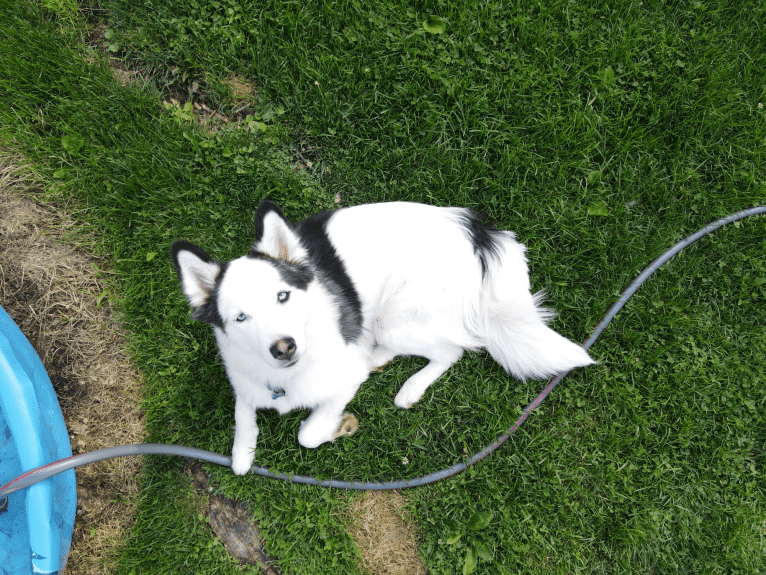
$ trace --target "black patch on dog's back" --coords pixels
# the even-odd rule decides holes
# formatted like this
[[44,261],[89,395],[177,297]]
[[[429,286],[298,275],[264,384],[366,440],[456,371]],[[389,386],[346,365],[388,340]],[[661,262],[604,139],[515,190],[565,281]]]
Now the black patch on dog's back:
[[500,254],[500,240],[503,232],[488,223],[488,219],[485,215],[474,212],[468,209],[464,209],[459,217],[460,223],[463,228],[466,235],[473,247],[474,253],[480,261],[482,272],[482,278],[485,277],[488,267],[488,260],[491,258],[499,258]]
[[360,299],[357,291],[346,270],[345,265],[330,241],[326,229],[327,224],[335,212],[327,211],[310,217],[298,223],[295,227],[296,232],[314,264],[323,284],[335,299],[340,313],[339,324],[341,335],[347,344],[355,342],[361,336],[363,319]]

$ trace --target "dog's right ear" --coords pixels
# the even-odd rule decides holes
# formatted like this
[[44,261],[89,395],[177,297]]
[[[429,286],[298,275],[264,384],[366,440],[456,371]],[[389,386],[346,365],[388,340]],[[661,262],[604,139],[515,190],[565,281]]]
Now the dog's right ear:
[[196,309],[204,305],[213,293],[216,283],[222,268],[221,264],[213,259],[200,248],[191,242],[184,240],[180,240],[173,243],[171,247],[171,255],[182,286],[182,290],[192,308]]

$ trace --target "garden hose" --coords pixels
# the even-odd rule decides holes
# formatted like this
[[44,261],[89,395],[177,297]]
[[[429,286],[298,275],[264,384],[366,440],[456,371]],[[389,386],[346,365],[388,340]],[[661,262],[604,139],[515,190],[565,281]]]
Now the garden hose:
[[[117,457],[136,455],[165,455],[186,457],[230,467],[231,457],[192,447],[167,444],[133,444],[102,449],[66,458],[28,471],[0,488],[0,514],[7,508],[7,496],[15,491],[23,489],[57,474],[79,466]],[[253,466],[251,472],[258,475],[292,482],[332,488],[356,490],[388,490],[414,487],[429,484],[457,474],[490,454],[506,441],[515,430],[522,425],[532,411],[536,409],[569,372],[566,372],[549,381],[547,385],[530,404],[525,407],[521,415],[511,427],[494,442],[465,460],[448,468],[418,478],[381,482],[366,482],[335,480],[321,480],[307,476],[274,472],[260,466]],[[664,263],[689,245],[725,225],[759,214],[766,214],[766,206],[756,206],[730,215],[707,225],[695,233],[677,243],[657,258],[631,282],[593,330],[592,334],[582,345],[587,350],[593,345],[606,327],[643,283]]]

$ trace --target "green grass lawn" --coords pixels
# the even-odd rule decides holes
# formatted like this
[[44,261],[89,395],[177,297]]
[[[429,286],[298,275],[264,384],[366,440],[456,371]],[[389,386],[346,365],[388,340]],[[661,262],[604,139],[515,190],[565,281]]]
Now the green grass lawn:
[[[4,147],[22,152],[47,181],[49,198],[69,203],[117,272],[110,289],[130,338],[132,358],[145,379],[144,404],[151,441],[183,444],[230,453],[234,403],[208,327],[191,321],[167,252],[172,239],[190,238],[221,259],[242,255],[249,246],[254,209],[262,198],[273,199],[295,220],[335,205],[401,200],[470,207],[489,215],[498,227],[512,229],[528,247],[533,289],[547,289],[547,303],[560,312],[552,327],[581,342],[627,283],[661,251],[713,219],[766,201],[766,9],[762,3],[627,1],[475,2],[291,2],[111,0],[100,5],[106,12],[51,12],[31,2],[0,1],[0,135]],[[765,367],[766,220],[760,216],[730,227],[688,249],[646,283],[591,350],[599,365],[572,374],[500,450],[460,476],[406,493],[419,528],[420,553],[430,573],[760,573],[766,564],[766,371]],[[469,354],[406,413],[392,406],[396,390],[422,360],[398,360],[364,386],[350,406],[362,423],[354,437],[307,451],[296,443],[301,412],[282,417],[263,411],[256,463],[286,472],[351,479],[410,478],[448,466],[487,444],[508,427],[544,382],[512,382],[486,354]],[[223,493],[249,502],[284,573],[360,573],[357,550],[343,526],[347,494],[210,470]],[[199,516],[182,461],[152,457],[142,479],[140,515],[120,557],[120,573],[240,573]],[[255,115],[212,131],[192,120],[193,111],[160,104],[194,94],[194,100],[233,116],[232,75],[255,86]],[[145,81],[121,87],[103,59],[83,44],[83,31],[105,18],[112,54],[144,74]],[[293,144],[312,145],[310,169],[299,159]],[[490,522],[474,531],[476,517]]]

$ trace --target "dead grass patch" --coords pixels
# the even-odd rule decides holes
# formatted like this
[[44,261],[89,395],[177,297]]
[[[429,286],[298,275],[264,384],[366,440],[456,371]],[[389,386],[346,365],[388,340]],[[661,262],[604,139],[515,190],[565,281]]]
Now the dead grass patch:
[[405,498],[399,491],[381,492],[369,491],[352,498],[349,502],[349,511],[350,519],[347,525],[348,532],[353,537],[361,552],[363,568],[372,575],[425,575],[426,571],[418,552],[415,525],[405,512]]
[[254,103],[257,92],[255,88],[251,83],[240,77],[231,74],[226,80],[223,80],[223,84],[227,86],[230,90],[233,98],[236,102],[249,103]]
[[[57,393],[75,453],[143,441],[143,419],[138,409],[140,380],[124,352],[125,346],[119,326],[114,322],[99,269],[104,267],[104,262],[65,241],[65,233],[74,226],[64,209],[44,206],[34,201],[34,181],[22,175],[21,161],[0,152],[0,303],[21,328],[40,356]],[[127,536],[135,510],[136,479],[141,465],[140,458],[119,458],[76,469],[78,504],[67,575],[110,573],[114,549]]]

